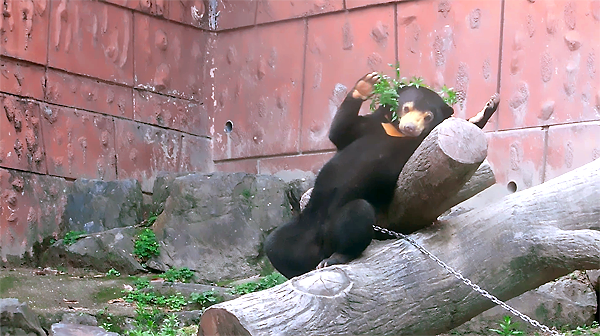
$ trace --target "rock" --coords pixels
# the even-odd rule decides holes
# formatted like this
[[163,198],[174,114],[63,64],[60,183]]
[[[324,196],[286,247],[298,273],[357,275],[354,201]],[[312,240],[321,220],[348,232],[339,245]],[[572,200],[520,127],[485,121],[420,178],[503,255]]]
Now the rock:
[[[567,325],[572,328],[585,325],[590,325],[594,321],[597,308],[597,295],[584,272],[574,272],[555,281],[543,285],[534,290],[529,291],[506,302],[511,306],[541,323],[550,327],[555,326],[559,328]],[[489,334],[489,328],[496,328],[498,323],[506,315],[512,315],[500,307],[496,306],[475,317],[468,322],[452,330],[452,334],[475,333]],[[529,332],[533,332],[538,330],[516,317],[512,317],[513,321],[519,322],[520,326]]]
[[[302,198],[305,193],[314,186],[315,179],[316,179],[315,175],[311,173],[313,175],[308,175],[302,178],[294,179],[287,181],[288,183],[287,192],[294,214],[299,214],[302,208],[301,201]],[[306,200],[308,201],[309,196]]]
[[174,180],[163,212],[154,224],[154,230],[161,245],[161,255],[147,266],[158,267],[162,270],[174,267],[186,267],[197,272],[202,280],[210,282],[248,277],[259,273],[266,260],[261,251],[263,240],[268,233],[291,217],[291,205],[287,195],[288,184],[282,180],[272,176],[241,173],[228,173],[216,172],[211,174],[192,174],[178,177]]
[[31,264],[36,265],[39,250],[48,244],[57,235],[67,200],[67,192],[69,183],[64,178],[35,174],[0,168],[0,224],[2,228],[0,234],[0,266]]
[[145,270],[143,266],[133,257],[134,241],[141,228],[127,227],[124,228],[117,228],[102,232],[90,234],[81,238],[71,245],[65,245],[62,239],[54,243],[44,254],[42,259],[45,265],[58,266],[68,266],[94,269],[102,272],[106,272],[112,268],[117,270],[122,273],[131,274],[136,274]]
[[88,233],[94,233],[116,228],[137,225],[142,221],[142,210],[143,199],[141,187],[138,181],[133,179],[114,181],[79,179],[74,182],[69,194],[61,228],[63,234],[72,231],[82,231]]
[[593,287],[598,292],[600,292],[600,269],[598,270],[590,270],[586,271],[588,277]]
[[64,323],[56,323],[51,326],[50,336],[84,336],[118,336],[120,335],[114,332],[109,332],[100,327],[68,323]]
[[76,324],[92,326],[98,326],[98,322],[96,318],[93,316],[88,314],[82,313],[65,313],[62,317],[61,322],[59,323],[68,324]]
[[153,188],[152,201],[151,212],[155,214],[160,214],[164,209],[164,205],[170,193],[170,190],[174,180],[178,177],[188,175],[191,173],[182,173],[162,172],[158,174],[158,175],[154,183]]
[[0,299],[0,335],[33,335],[44,336],[46,335],[45,331],[41,328],[38,316],[31,311],[26,303],[20,303],[16,298],[7,298],[5,299]]

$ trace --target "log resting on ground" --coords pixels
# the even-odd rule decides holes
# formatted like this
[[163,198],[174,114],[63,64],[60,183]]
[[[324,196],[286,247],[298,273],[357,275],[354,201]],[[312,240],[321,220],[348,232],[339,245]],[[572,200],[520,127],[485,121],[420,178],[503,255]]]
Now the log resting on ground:
[[[202,316],[199,335],[264,335],[403,334],[436,335],[458,326],[495,305],[450,274],[405,240],[373,241],[361,258],[346,265],[337,265],[314,271],[292,279],[279,286],[210,307]],[[494,204],[440,221],[411,235],[413,239],[468,278],[501,299],[507,300],[577,269],[597,269],[600,264],[600,159],[535,187],[507,196]],[[423,190],[428,196],[443,191],[430,185]],[[469,165],[474,170],[479,165],[475,161],[458,165]],[[428,152],[438,156],[438,150]],[[455,162],[445,166],[456,167]]]

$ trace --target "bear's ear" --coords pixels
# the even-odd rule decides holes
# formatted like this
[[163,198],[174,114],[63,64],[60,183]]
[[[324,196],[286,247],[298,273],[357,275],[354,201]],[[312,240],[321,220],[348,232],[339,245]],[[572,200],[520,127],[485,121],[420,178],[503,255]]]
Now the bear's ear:
[[444,117],[444,119],[451,117],[454,113],[454,111],[452,107],[447,104],[444,104],[441,109],[442,113]]

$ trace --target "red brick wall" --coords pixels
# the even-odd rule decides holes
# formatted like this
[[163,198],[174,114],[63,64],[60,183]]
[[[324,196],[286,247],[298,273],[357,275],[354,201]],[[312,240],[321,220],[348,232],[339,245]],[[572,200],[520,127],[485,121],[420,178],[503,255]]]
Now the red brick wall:
[[4,0],[0,20],[0,255],[4,260],[30,252],[34,243],[57,233],[66,200],[67,185],[76,177],[107,179],[138,178],[145,192],[151,192],[154,179],[159,171],[214,171],[209,133],[212,123],[204,99],[207,95],[204,87],[205,65],[209,35],[206,8],[202,1],[116,0],[106,2],[79,0]]
[[328,128],[338,105],[357,78],[370,71],[391,71],[387,64],[399,61],[403,76],[423,76],[429,84],[454,86],[461,98],[455,109],[457,117],[468,117],[476,113],[495,91],[501,93],[501,107],[486,129],[489,139],[489,159],[500,183],[516,182],[519,189],[535,185],[600,157],[600,15],[600,0],[529,1],[525,0],[431,0],[409,1],[348,0],[147,0],[86,1],[82,0],[7,1],[1,17],[0,90],[0,213],[1,257],[30,250],[33,242],[56,232],[66,198],[66,185],[75,178],[137,178],[148,193],[158,171],[215,170],[266,173],[297,169],[317,171],[332,154],[333,145],[327,140]]
[[[515,181],[519,190],[536,185],[600,157],[600,0],[566,0],[538,1],[516,0],[430,0],[408,1],[344,0],[281,1],[265,0],[235,3],[245,14],[239,29],[220,32],[211,58],[214,116],[214,158],[218,170],[274,173],[280,170],[309,169],[316,171],[331,154],[333,146],[327,139],[328,128],[338,105],[354,82],[366,72],[383,70],[392,75],[388,63],[399,62],[403,77],[420,76],[436,87],[446,84],[458,90],[460,101],[454,106],[456,117],[469,117],[475,114],[495,91],[501,93],[501,104],[498,112],[485,129],[489,139],[489,158],[500,184]],[[224,130],[226,121],[232,121],[233,130],[229,133]]]

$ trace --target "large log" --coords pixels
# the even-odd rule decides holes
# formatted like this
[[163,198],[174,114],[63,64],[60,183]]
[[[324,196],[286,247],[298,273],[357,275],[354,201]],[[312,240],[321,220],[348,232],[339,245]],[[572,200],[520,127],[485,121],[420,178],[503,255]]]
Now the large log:
[[[346,265],[337,265],[310,272],[271,289],[251,294],[213,306],[203,314],[200,325],[200,333],[206,335],[312,335],[362,334],[433,335],[450,330],[493,306],[491,302],[458,280],[405,240],[397,240],[390,242],[374,242],[360,258]],[[497,203],[440,222],[409,236],[442,260],[502,300],[507,300],[577,269],[597,269],[600,264],[600,159],[538,186],[507,196]]]
[[435,128],[424,140],[406,164],[399,176],[393,200],[386,215],[378,218],[378,225],[404,233],[414,232],[431,224],[440,215],[454,205],[451,200],[456,201],[456,195],[472,176],[482,163],[487,155],[487,140],[482,130],[473,124],[465,120],[456,118],[449,118]]
[[[496,182],[495,176],[491,167],[488,161],[484,160],[471,177],[456,194],[444,201],[440,208],[450,209],[450,208],[467,200],[485,190],[495,184]],[[301,197],[299,202],[300,210],[304,209],[310,198],[313,188],[309,188]]]

